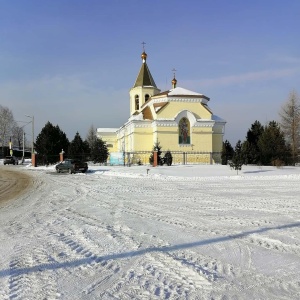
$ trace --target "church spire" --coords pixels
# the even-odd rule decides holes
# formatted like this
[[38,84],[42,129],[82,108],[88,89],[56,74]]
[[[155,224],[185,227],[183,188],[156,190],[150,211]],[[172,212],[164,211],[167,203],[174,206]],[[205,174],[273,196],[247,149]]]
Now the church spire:
[[143,51],[141,55],[142,61],[143,62],[137,78],[133,87],[135,87],[142,86],[140,87],[147,86],[151,86],[157,88],[157,87],[151,74],[146,62],[147,56],[147,55],[144,48],[145,43],[143,41]]
[[143,47],[141,56],[142,60],[142,65],[139,72],[133,87],[130,90],[130,112],[131,116],[140,113],[143,106],[151,97],[159,93],[160,93],[160,89],[158,89],[151,74],[146,61],[147,59],[147,55],[145,51],[145,42],[142,43]]
[[145,47],[143,46],[147,43],[143,42],[142,41],[143,47],[143,51],[141,55],[141,56],[143,63],[146,63],[147,55],[145,51]]

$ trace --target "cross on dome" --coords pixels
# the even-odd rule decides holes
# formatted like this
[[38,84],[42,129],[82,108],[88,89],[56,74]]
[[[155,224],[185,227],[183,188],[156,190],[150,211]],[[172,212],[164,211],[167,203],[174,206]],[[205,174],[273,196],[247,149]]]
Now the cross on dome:
[[147,55],[145,51],[145,44],[147,43],[143,42],[141,43],[143,46],[143,54],[142,52],[141,56],[143,63],[145,63],[147,58]]
[[174,76],[172,81],[172,85],[173,89],[176,88],[177,81],[175,77],[175,72],[177,71],[174,67],[172,70]]

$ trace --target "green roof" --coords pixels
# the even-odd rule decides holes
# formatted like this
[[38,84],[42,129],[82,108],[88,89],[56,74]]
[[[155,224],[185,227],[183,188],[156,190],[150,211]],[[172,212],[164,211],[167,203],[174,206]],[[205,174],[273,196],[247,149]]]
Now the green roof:
[[146,62],[143,62],[143,63],[140,70],[137,78],[133,87],[144,86],[151,86],[157,88],[153,78],[148,67]]

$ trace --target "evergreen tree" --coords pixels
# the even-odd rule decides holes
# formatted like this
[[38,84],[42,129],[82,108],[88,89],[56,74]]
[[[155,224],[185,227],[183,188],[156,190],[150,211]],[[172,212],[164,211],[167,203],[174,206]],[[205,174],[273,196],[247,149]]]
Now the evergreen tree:
[[162,155],[161,147],[159,142],[155,143],[155,144],[153,148],[153,150],[149,158],[149,162],[152,166],[154,162],[154,151],[157,151],[157,158],[158,162],[157,160],[158,165],[161,165],[162,161],[161,155]]
[[284,135],[276,121],[271,121],[267,126],[266,124],[264,131],[260,137],[258,143],[259,148],[261,153],[261,161],[263,165],[274,165],[276,161],[282,163],[289,163],[291,155],[289,147],[286,145]]
[[106,163],[108,158],[109,152],[107,148],[106,144],[102,139],[96,138],[91,148],[91,160],[95,163]]
[[221,155],[222,165],[227,165],[228,161],[232,159],[234,153],[234,149],[233,148],[228,140],[225,140],[225,142],[223,142],[222,151]]
[[283,105],[279,114],[281,118],[280,124],[281,128],[284,133],[285,138],[289,145],[290,145],[293,163],[296,163],[298,160],[298,156],[300,145],[300,101],[299,97],[295,91],[290,93],[289,100]]
[[172,164],[173,157],[172,156],[172,155],[170,151],[167,151],[164,156],[164,160],[163,158],[164,163],[168,165],[169,166],[173,165]]
[[244,163],[242,149],[242,145],[240,140],[239,140],[236,145],[234,150],[234,154],[232,158],[232,162],[230,163],[230,167],[236,170],[238,175],[238,171],[242,169],[242,166]]
[[90,149],[89,144],[85,141],[83,141],[79,133],[77,132],[75,135],[74,139],[71,142],[68,151],[68,156],[71,158],[81,160],[86,160],[88,157],[90,153]]
[[260,162],[260,157],[261,157],[259,148],[258,143],[258,141],[260,137],[264,131],[264,128],[259,121],[256,120],[251,126],[251,127],[248,131],[246,136],[246,140],[242,145],[242,149],[244,161],[244,163],[249,164],[259,164]]
[[69,141],[64,132],[60,129],[58,125],[54,126],[48,121],[37,136],[35,146],[37,152],[39,157],[43,159],[45,163],[56,163],[59,159],[59,154],[62,150],[66,151],[69,145]]

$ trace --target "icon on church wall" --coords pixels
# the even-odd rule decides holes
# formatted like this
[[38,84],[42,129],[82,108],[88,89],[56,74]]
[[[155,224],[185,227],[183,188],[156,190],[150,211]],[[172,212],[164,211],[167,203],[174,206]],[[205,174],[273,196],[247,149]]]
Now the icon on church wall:
[[179,123],[179,144],[190,144],[190,124],[188,119],[184,117],[184,118],[181,119]]

